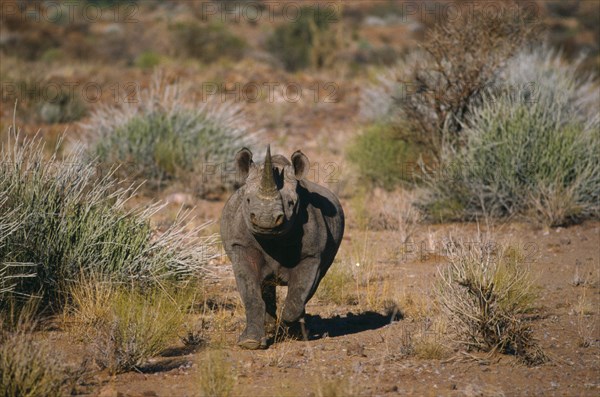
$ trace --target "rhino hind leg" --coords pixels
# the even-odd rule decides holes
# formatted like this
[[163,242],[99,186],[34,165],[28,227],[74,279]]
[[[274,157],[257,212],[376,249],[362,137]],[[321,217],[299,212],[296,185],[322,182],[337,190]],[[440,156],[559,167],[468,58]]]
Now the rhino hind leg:
[[262,297],[265,304],[266,313],[265,314],[265,327],[267,333],[275,333],[277,325],[277,316],[276,293],[276,282],[274,278],[270,277],[263,281],[262,286]]
[[320,260],[313,258],[309,258],[299,264],[291,275],[284,307],[282,315],[282,319],[287,325],[296,323],[304,319],[305,311],[305,305],[315,292],[321,277],[319,270]]

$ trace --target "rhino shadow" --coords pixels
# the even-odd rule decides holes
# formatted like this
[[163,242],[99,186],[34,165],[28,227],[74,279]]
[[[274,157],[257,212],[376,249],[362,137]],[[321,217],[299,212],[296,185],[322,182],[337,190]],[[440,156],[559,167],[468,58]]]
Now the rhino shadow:
[[383,327],[395,321],[400,321],[404,316],[399,312],[383,315],[379,313],[371,311],[368,311],[356,314],[350,312],[344,317],[337,315],[330,318],[323,318],[318,315],[307,315],[306,320],[308,328],[308,339],[313,340],[320,339],[324,337],[336,337],[358,333]]

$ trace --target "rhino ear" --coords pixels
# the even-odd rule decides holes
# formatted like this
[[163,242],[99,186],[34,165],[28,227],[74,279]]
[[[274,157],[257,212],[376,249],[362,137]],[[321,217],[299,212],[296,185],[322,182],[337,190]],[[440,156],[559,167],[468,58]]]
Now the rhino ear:
[[248,175],[250,167],[253,163],[252,158],[252,152],[248,149],[244,147],[239,151],[237,153],[235,157],[235,165],[238,178],[241,182],[245,181]]
[[300,149],[292,154],[291,159],[296,179],[299,180],[304,179],[308,173],[310,166],[309,160],[308,160],[307,156],[303,154]]

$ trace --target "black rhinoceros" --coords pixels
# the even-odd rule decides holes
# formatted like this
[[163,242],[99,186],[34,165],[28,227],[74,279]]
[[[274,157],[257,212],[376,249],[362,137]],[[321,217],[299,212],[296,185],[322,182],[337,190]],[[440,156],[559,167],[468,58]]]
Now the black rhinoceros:
[[344,216],[342,208],[336,196],[326,188],[305,179],[310,167],[308,158],[300,151],[293,153],[290,161],[280,155],[271,155],[269,146],[263,164],[253,162],[251,151],[243,147],[235,156],[235,165],[239,176],[245,183],[229,198],[224,207],[221,220],[221,235],[225,250],[232,263],[238,289],[246,311],[246,327],[238,341],[239,346],[249,349],[266,348],[267,343],[265,326],[274,326],[276,318],[276,285],[288,285],[288,291],[282,313],[282,324],[289,327],[303,322],[306,304],[315,292],[321,280],[332,263],[342,240],[344,229]]

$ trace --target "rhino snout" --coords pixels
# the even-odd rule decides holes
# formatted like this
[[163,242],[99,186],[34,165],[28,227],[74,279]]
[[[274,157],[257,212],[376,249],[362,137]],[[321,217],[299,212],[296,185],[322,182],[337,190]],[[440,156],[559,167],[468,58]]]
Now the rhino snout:
[[262,229],[271,229],[279,226],[283,223],[284,217],[283,212],[279,211],[274,213],[262,214],[263,215],[253,212],[250,213],[250,219],[252,224]]

